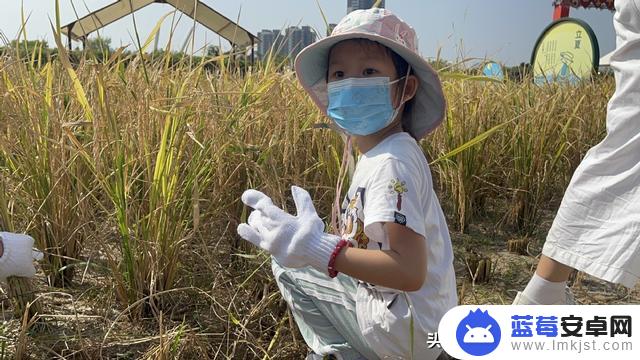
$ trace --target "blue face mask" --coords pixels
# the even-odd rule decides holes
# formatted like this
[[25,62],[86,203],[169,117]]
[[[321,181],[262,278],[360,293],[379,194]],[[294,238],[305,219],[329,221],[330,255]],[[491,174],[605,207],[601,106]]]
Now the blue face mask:
[[339,127],[349,134],[364,136],[372,134],[385,128],[394,120],[400,107],[394,109],[391,102],[390,85],[401,79],[390,82],[388,77],[370,77],[368,78],[349,78],[328,83],[328,104],[327,113]]

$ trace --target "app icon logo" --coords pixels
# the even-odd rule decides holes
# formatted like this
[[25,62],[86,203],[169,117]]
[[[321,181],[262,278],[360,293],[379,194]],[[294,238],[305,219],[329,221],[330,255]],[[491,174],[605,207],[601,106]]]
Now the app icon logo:
[[500,342],[501,334],[500,328],[495,319],[488,314],[488,310],[483,312],[480,308],[474,311],[470,311],[466,317],[462,319],[457,328],[456,335],[459,346],[466,352],[471,355],[478,356],[482,356],[490,353],[496,349]]

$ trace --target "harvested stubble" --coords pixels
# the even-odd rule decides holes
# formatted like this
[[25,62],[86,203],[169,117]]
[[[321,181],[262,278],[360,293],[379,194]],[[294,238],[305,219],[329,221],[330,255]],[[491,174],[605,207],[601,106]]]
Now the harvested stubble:
[[522,255],[526,255],[527,254],[528,246],[530,242],[530,238],[522,238],[520,239],[512,239],[507,241],[507,250],[510,252]]

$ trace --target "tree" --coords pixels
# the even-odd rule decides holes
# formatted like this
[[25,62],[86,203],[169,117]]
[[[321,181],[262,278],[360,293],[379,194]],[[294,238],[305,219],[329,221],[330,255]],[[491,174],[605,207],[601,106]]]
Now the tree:
[[112,51],[111,46],[111,39],[103,37],[97,37],[92,39],[87,39],[84,44],[84,48],[87,53],[92,55],[97,58],[104,59],[108,58]]
[[206,55],[210,57],[216,57],[220,55],[220,47],[218,46],[213,45],[209,45],[206,50]]

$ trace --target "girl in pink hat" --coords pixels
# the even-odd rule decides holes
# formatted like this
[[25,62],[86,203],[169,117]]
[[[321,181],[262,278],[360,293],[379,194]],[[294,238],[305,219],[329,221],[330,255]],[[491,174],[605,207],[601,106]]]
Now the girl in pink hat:
[[243,202],[253,208],[247,222],[238,226],[238,234],[273,255],[272,267],[279,289],[290,308],[303,337],[312,351],[308,358],[369,359],[434,359],[447,356],[438,347],[429,345],[428,334],[437,332],[440,319],[451,308],[458,305],[451,242],[441,207],[435,193],[427,161],[417,141],[441,124],[444,116],[445,102],[438,76],[417,51],[417,36],[412,28],[384,8],[353,11],[339,23],[330,36],[306,48],[298,55],[295,65],[298,79],[316,104],[332,121],[334,127],[351,138],[361,153],[341,210],[340,234],[327,233],[323,222],[316,212],[309,193],[298,187],[291,187],[298,215],[288,214],[274,204],[267,195],[251,188],[242,195]]

